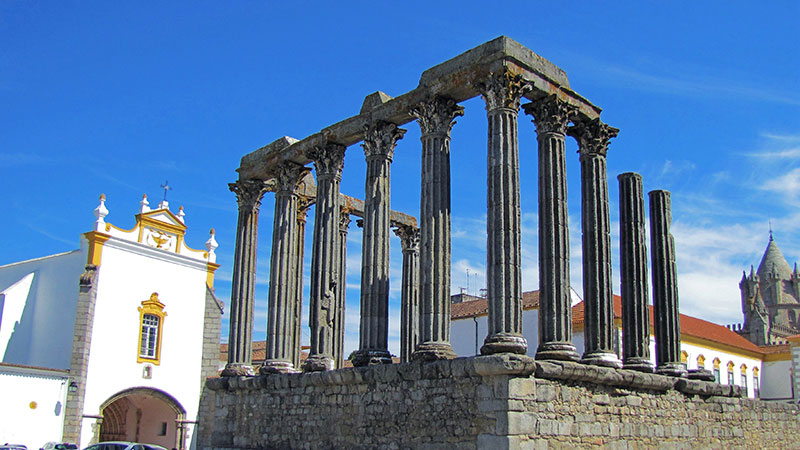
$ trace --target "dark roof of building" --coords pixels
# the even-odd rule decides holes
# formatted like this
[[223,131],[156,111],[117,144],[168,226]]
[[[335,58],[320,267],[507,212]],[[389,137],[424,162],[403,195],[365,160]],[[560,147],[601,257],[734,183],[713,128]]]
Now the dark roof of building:
[[786,280],[790,279],[792,274],[792,269],[771,235],[770,234],[770,239],[758,268],[757,273],[761,280],[766,280],[769,274],[774,270],[778,273],[780,278]]

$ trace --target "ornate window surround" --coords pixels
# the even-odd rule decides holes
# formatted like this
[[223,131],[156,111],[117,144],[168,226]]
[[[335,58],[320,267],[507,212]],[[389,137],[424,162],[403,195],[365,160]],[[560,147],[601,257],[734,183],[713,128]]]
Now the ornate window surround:
[[[153,292],[148,300],[143,301],[141,305],[138,309],[140,313],[139,320],[137,346],[137,363],[150,363],[156,365],[160,365],[160,355],[163,332],[163,328],[164,320],[167,314],[164,310],[165,305],[158,299],[158,293]],[[155,348],[155,358],[143,356],[141,352],[143,335],[142,331],[144,326],[144,321],[145,315],[153,315],[158,317]]]

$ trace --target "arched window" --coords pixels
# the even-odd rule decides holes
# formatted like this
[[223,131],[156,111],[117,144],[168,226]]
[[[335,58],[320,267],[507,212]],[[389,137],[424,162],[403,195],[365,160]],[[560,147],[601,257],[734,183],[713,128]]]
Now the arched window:
[[734,385],[735,383],[734,374],[734,370],[735,364],[731,361],[727,364],[728,374],[728,385]]
[[744,363],[740,366],[741,378],[741,385],[745,390],[745,394],[747,394],[747,386],[748,388],[747,379],[747,367]]
[[715,358],[713,361],[713,371],[715,379],[715,382],[720,383],[721,380],[720,367],[721,362],[719,358]]
[[753,370],[753,379],[754,397],[759,398],[760,388],[759,371],[758,367],[754,367]]
[[705,358],[702,354],[697,357],[697,368],[703,370],[705,369]]
[[681,354],[681,362],[685,364],[688,362],[688,358],[689,356],[688,352],[684,351],[682,351]]
[[167,315],[164,311],[164,304],[159,301],[157,293],[153,293],[148,300],[142,302],[142,306],[137,309],[140,313],[139,324],[139,349],[137,358],[137,362],[142,363],[144,362],[159,365],[164,319]]

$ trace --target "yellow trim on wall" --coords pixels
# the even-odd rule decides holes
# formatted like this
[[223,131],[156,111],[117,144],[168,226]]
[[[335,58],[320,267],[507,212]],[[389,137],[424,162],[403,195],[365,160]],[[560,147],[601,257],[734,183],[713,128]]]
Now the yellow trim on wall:
[[[165,305],[158,299],[158,293],[153,292],[149,299],[142,302],[142,306],[137,309],[140,312],[138,332],[139,337],[137,340],[137,363],[150,363],[156,365],[160,365],[160,354],[162,341],[164,320],[167,314],[164,310]],[[142,332],[143,321],[145,314],[151,314],[157,316],[159,319],[157,331],[156,352],[155,359],[141,356],[142,338]]]
[[687,363],[689,355],[688,352],[684,351],[682,351],[681,354],[681,362],[683,363]]
[[681,338],[683,343],[684,342],[710,350],[723,351],[738,356],[761,361],[764,356],[763,354],[754,352],[744,349],[726,344],[712,341],[694,336],[689,336],[682,334]]
[[101,262],[102,250],[103,245],[111,236],[107,234],[94,231],[85,233],[84,234],[88,242],[87,263],[99,266]]
[[776,353],[767,354],[764,358],[764,362],[768,362],[782,361],[791,360],[791,352],[787,350],[786,352]]
[[207,283],[209,287],[213,289],[214,285],[214,280],[215,272],[220,266],[220,264],[212,263],[208,262],[210,263],[207,263]]
[[697,358],[697,362],[698,368],[700,368],[704,369],[705,367],[705,359],[704,355],[700,354]]
[[713,365],[714,369],[720,369],[721,360],[719,358],[715,358],[713,361]]

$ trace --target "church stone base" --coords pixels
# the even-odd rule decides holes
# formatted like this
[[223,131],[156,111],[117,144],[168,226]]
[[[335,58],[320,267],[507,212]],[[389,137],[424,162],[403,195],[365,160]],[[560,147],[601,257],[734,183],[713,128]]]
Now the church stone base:
[[522,355],[499,354],[432,362],[373,366],[304,374],[280,374],[252,377],[211,378],[207,381],[200,407],[198,431],[199,449],[227,449],[536,449],[608,446],[612,448],[800,448],[800,408],[796,405],[771,403],[743,398],[741,388],[621,369],[587,366],[571,362],[541,362]]

